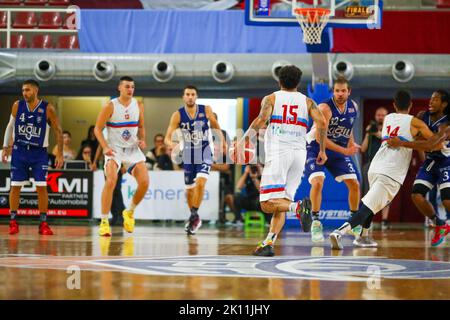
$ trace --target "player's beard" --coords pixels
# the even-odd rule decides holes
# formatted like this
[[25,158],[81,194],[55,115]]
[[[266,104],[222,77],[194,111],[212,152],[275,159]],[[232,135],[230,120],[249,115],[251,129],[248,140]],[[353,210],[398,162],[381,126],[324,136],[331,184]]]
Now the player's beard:
[[340,104],[341,105],[346,103],[347,101],[347,99],[343,98],[335,98],[336,103]]

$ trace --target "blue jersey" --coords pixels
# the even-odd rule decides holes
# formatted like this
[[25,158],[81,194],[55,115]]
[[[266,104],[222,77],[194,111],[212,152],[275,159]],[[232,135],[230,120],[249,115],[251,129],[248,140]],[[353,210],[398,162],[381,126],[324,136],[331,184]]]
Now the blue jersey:
[[327,138],[339,145],[343,147],[347,147],[351,134],[354,123],[357,117],[357,111],[356,104],[351,100],[347,100],[344,111],[342,113],[335,104],[333,99],[329,99],[329,100],[325,102],[329,107],[331,111],[332,115],[328,127]]
[[48,102],[43,100],[40,101],[34,111],[30,110],[26,101],[20,99],[15,120],[14,137],[14,144],[19,146],[46,147],[48,146],[48,138],[49,126],[47,120],[47,110]]
[[[431,131],[435,133],[439,131],[439,127],[442,125],[446,125],[450,123],[450,118],[446,115],[442,116],[441,118],[434,122],[432,121],[430,112],[426,111],[423,115],[422,119],[427,125]],[[439,159],[446,158],[450,156],[450,149],[448,146],[449,142],[447,140],[447,146],[443,148],[444,149],[438,151],[428,152],[426,154],[427,159],[432,159],[434,160]]]
[[[210,145],[210,133],[208,121],[206,114],[204,105],[197,105],[196,114],[192,119],[184,106],[179,109],[180,117],[179,127],[182,133],[184,145],[183,150],[184,159],[189,153],[192,157],[196,154],[195,159],[201,155],[204,157],[209,157]],[[205,152],[207,148],[209,151]]]
[[[329,106],[331,112],[331,116],[328,127],[327,138],[338,145],[343,147],[347,147],[351,134],[353,126],[358,114],[357,106],[352,100],[348,100],[345,104],[345,108],[342,113],[335,104],[333,98],[332,98],[324,102]],[[318,143],[314,140],[309,146],[315,149],[319,147]]]

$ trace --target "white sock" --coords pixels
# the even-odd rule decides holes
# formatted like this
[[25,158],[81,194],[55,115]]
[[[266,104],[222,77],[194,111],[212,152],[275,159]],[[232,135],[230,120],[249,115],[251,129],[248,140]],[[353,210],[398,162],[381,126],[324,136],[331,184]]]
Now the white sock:
[[348,231],[352,230],[351,225],[347,222],[345,223],[339,228],[338,229],[342,234],[346,234]]
[[269,232],[266,238],[263,242],[264,245],[268,244],[266,243],[272,242],[272,246],[274,244],[277,238],[277,234],[275,233]]
[[130,204],[130,205],[128,209],[129,210],[135,210],[135,209],[137,205],[133,203],[135,202],[131,201]]
[[295,212],[297,204],[297,202],[291,202],[291,204],[289,206],[289,211],[291,212]]
[[109,213],[105,214],[102,214],[101,219],[103,222],[104,220],[108,221],[108,219]]
[[370,229],[367,229],[363,228],[362,231],[361,236],[365,237],[369,236],[369,233]]

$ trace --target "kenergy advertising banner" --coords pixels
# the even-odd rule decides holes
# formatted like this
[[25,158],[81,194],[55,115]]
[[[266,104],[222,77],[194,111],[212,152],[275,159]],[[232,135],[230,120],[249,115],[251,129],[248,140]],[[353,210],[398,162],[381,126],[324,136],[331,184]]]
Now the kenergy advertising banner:
[[[49,205],[48,216],[68,217],[91,218],[93,198],[92,200],[93,190],[93,173],[90,171],[83,171],[49,171],[47,178],[47,187],[49,198]],[[30,185],[22,187],[21,192],[18,216],[39,216],[36,188],[32,180]],[[9,215],[10,174],[10,170],[0,170],[0,216]]]
[[[185,198],[184,175],[182,171],[149,171],[150,184],[147,192],[143,200],[137,207],[134,214],[135,219],[150,220],[187,220],[190,214]],[[200,217],[205,220],[217,220],[219,208],[219,173],[211,171],[206,186],[203,201],[200,207],[199,212]],[[98,171],[94,173],[94,201],[93,218],[101,218],[101,195],[104,184],[104,176],[102,171]],[[136,190],[137,185],[135,179],[127,173],[123,176],[121,189],[125,206],[128,206]]]

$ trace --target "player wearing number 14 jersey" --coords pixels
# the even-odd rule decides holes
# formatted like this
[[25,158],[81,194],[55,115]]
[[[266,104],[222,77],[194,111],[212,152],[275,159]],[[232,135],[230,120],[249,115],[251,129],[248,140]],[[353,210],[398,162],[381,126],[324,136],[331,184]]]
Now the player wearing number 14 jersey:
[[425,123],[421,120],[410,115],[409,112],[412,105],[409,93],[405,91],[398,91],[395,96],[394,101],[394,106],[396,113],[389,114],[385,117],[382,131],[382,144],[372,161],[368,173],[368,178],[370,187],[368,192],[362,199],[360,209],[350,217],[348,221],[339,228],[330,234],[330,240],[332,248],[340,250],[343,248],[342,243],[342,236],[347,232],[356,226],[361,225],[363,226],[361,237],[355,240],[353,244],[363,247],[372,247],[377,245],[373,240],[369,238],[369,227],[374,215],[385,207],[391,202],[398,192],[407,174],[411,160],[412,154],[412,150],[405,147],[391,147],[388,140],[393,137],[397,137],[401,141],[405,143],[411,143],[415,138],[420,136],[428,140],[420,142],[430,148],[432,148],[440,142]]

